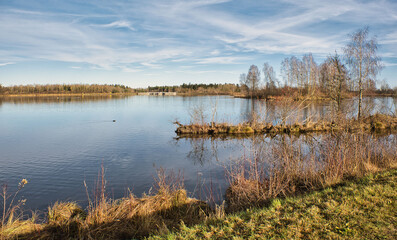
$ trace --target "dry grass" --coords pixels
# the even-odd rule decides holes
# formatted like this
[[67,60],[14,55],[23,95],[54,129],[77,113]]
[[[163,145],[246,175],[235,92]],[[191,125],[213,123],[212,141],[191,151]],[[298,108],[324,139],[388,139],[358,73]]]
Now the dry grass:
[[47,223],[41,224],[35,224],[35,219],[29,219],[24,221],[20,220],[6,226],[1,232],[0,236],[4,239],[122,239],[141,238],[150,234],[162,234],[166,233],[170,230],[178,229],[181,223],[189,225],[203,221],[208,216],[210,209],[206,203],[188,197],[183,187],[180,174],[176,175],[172,173],[167,176],[164,170],[159,170],[155,188],[155,194],[145,195],[141,198],[137,198],[131,194],[123,199],[115,200],[108,198],[105,191],[106,182],[104,179],[104,171],[102,171],[97,183],[99,196],[94,196],[87,211],[82,210],[76,203],[56,203],[48,209]]

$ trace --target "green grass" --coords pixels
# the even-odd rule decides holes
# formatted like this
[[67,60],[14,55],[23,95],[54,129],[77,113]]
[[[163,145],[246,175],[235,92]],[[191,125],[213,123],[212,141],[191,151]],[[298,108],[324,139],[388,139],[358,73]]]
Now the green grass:
[[273,199],[269,207],[257,209],[251,209],[222,217],[214,217],[207,219],[204,223],[190,227],[182,226],[180,231],[158,236],[151,236],[150,239],[397,239],[397,168],[376,174],[369,174],[362,178],[348,181],[338,185],[299,196],[282,199]]

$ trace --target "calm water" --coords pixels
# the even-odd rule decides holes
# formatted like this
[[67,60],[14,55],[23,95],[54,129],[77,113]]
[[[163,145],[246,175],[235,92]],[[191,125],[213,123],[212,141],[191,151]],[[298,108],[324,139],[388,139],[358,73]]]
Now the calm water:
[[[193,194],[200,195],[200,185],[211,183],[220,196],[227,186],[224,177],[224,163],[249,154],[251,139],[206,139],[202,138],[188,139],[178,139],[174,132],[176,128],[172,122],[176,120],[186,124],[191,117],[192,109],[203,109],[207,120],[238,122],[253,118],[252,109],[260,116],[276,122],[284,115],[289,115],[289,119],[328,116],[331,107],[326,103],[297,106],[287,102],[278,104],[227,97],[168,97],[134,96],[124,98],[83,98],[75,97],[53,98],[22,98],[0,99],[0,183],[8,183],[11,192],[16,188],[18,183],[24,177],[30,182],[23,190],[20,195],[27,199],[26,208],[43,210],[50,204],[58,200],[65,201],[76,201],[85,206],[87,199],[83,182],[87,181],[90,193],[102,162],[106,170],[107,189],[111,197],[118,198],[125,196],[128,189],[138,196],[152,187],[157,168],[163,168],[183,172],[186,188]],[[396,99],[390,98],[367,99],[368,111],[394,112],[397,104]],[[354,101],[350,100],[344,104],[347,111],[354,115]],[[298,110],[293,112],[287,112],[290,107]]]

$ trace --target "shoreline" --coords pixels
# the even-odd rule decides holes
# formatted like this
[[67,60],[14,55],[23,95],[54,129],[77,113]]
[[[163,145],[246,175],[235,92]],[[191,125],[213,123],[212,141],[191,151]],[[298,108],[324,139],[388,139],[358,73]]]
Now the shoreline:
[[[240,235],[239,230],[235,228],[227,233],[220,230],[229,224],[233,224],[236,219],[240,222],[238,227],[243,229],[249,227],[249,223],[244,220],[238,220],[240,216],[263,216],[250,219],[256,222],[255,226],[266,224],[278,226],[278,231],[272,228],[265,234],[269,237],[289,232],[290,224],[300,226],[299,218],[305,218],[308,224],[313,225],[314,230],[311,234],[322,236],[326,233],[334,236],[346,236],[337,226],[344,227],[346,223],[356,219],[363,223],[362,227],[367,225],[367,221],[362,221],[363,217],[357,210],[367,212],[369,202],[363,200],[369,197],[378,199],[372,205],[379,209],[371,211],[372,215],[383,214],[390,211],[394,205],[390,201],[396,193],[392,191],[397,179],[397,168],[392,168],[368,172],[362,176],[347,178],[335,184],[285,197],[277,197],[269,199],[268,204],[261,206],[252,205],[240,210],[227,213],[222,207],[211,211],[207,203],[187,196],[184,189],[164,186],[157,194],[138,198],[132,195],[121,199],[110,199],[102,198],[86,211],[73,202],[58,202],[48,207],[47,220],[40,224],[35,219],[17,220],[0,228],[0,237],[8,239],[41,239],[93,237],[97,239],[123,239],[127,238],[172,239],[183,239],[187,237],[199,237],[206,232],[211,232],[211,236],[221,237],[222,233],[234,236]],[[278,218],[291,218],[290,215],[303,214],[298,218],[292,219],[281,225],[274,216],[276,210]],[[325,227],[330,230],[322,233],[324,229],[316,224],[318,220],[333,222]],[[386,229],[393,220],[392,213],[387,215],[384,221]],[[321,216],[314,214],[306,214],[312,210],[324,212]],[[330,214],[343,221],[332,221],[327,218]],[[361,234],[361,227],[351,226],[357,234]],[[342,216],[339,208],[347,209],[346,207],[356,211],[345,211]],[[382,231],[370,232],[375,235],[382,234]],[[390,191],[373,191],[380,188]],[[373,219],[366,214],[365,216],[368,220]],[[253,231],[243,231],[248,233]]]
[[[111,95],[120,96],[132,96],[139,95],[139,92],[133,92],[129,93],[40,93],[18,94],[0,94],[0,98],[11,97],[52,97],[75,96],[113,96]],[[292,99],[295,101],[332,101],[332,99],[324,96],[319,97],[301,96],[296,97],[290,96],[276,96],[270,95],[265,97],[261,96],[253,96],[252,99],[263,99],[271,101],[277,101],[285,99]],[[176,96],[188,97],[191,96],[228,96],[236,98],[240,98],[249,99],[252,97],[251,96],[236,92],[237,93],[201,93],[199,92],[181,93],[176,92]],[[393,94],[385,94],[370,93],[362,95],[365,97],[397,97],[397,95]],[[350,99],[356,97],[355,95],[344,96],[344,99]]]
[[35,94],[0,94],[1,99],[2,98],[11,97],[9,98],[20,97],[64,97],[83,96],[81,97],[88,96],[128,96],[137,95],[137,93],[39,93]]

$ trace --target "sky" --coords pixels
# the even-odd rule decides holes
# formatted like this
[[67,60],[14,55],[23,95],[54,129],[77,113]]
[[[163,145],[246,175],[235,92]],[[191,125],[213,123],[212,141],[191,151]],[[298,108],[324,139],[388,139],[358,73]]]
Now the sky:
[[261,69],[265,62],[271,64],[279,75],[281,60],[292,55],[300,57],[311,52],[319,65],[329,54],[343,53],[343,48],[349,40],[349,34],[368,25],[371,36],[376,36],[379,46],[378,54],[382,59],[384,67],[378,80],[386,79],[392,87],[397,87],[397,0],[364,1],[360,0],[334,0],[330,1],[310,0],[241,1],[221,0],[202,0],[182,1],[172,0],[116,1],[98,0],[94,1],[54,0],[0,0],[0,83],[4,86],[27,84],[52,84],[75,83],[102,84],[121,84],[133,87],[143,87],[159,85],[179,85],[183,83],[239,83],[239,74],[248,72],[250,65],[255,64]]

